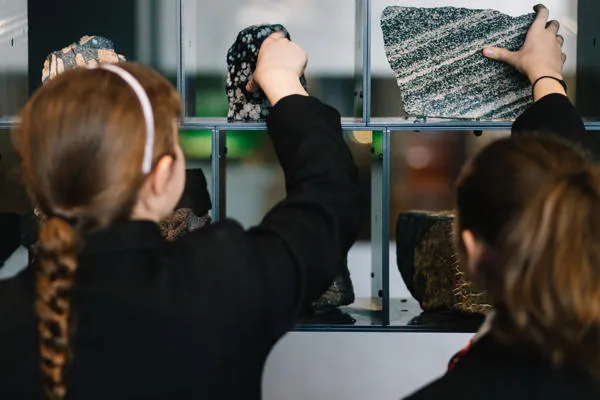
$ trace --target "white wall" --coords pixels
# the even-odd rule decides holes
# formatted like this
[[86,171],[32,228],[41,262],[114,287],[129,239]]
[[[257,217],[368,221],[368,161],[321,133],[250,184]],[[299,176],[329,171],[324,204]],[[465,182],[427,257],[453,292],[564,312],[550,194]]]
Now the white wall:
[[466,345],[473,335],[467,334],[380,333],[321,333],[295,332],[287,335],[279,342],[269,357],[263,378],[263,400],[363,400],[368,399],[389,400],[402,398],[444,373],[450,357]]

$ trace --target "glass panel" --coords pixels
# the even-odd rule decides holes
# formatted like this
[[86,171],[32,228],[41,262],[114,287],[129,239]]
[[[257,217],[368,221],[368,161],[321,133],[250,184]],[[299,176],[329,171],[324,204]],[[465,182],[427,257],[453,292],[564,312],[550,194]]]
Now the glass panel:
[[59,12],[55,3],[42,0],[29,0],[29,83],[31,92],[40,86],[42,70],[45,59],[51,52],[59,50],[77,41],[84,35],[96,35],[104,37],[112,41],[117,53],[124,55],[127,60],[141,63],[155,68],[166,76],[175,84],[177,75],[177,1],[167,0],[139,0],[133,1],[103,0],[102,5],[92,7],[90,3],[73,0],[65,0],[61,2]]
[[[193,179],[195,175],[202,174],[206,178],[209,195],[212,203],[214,198],[212,184],[211,154],[212,148],[212,131],[206,130],[182,130],[179,134],[180,143],[186,159],[187,178],[186,183],[186,192],[194,203],[203,202],[202,199],[194,199],[201,195],[198,188],[194,187],[200,184],[197,179]],[[215,217],[211,211],[211,217],[214,221]]]
[[[246,228],[258,224],[271,207],[285,197],[285,188],[284,177],[266,132],[246,131],[227,131],[226,136],[227,159],[226,168],[226,203],[227,217],[236,219]],[[328,324],[344,324],[356,326],[381,325],[381,303],[372,287],[372,280],[381,276],[380,265],[371,265],[371,223],[370,214],[367,210],[359,239],[348,253],[348,265],[353,291],[349,288],[348,278],[339,280],[341,307],[325,307],[326,301],[331,305],[335,295],[333,291],[320,299],[320,303],[304,313],[299,322],[303,324],[317,325]],[[372,132],[346,131],[345,137],[358,166],[361,185],[365,196],[370,199],[372,190],[372,176],[375,164],[380,163],[379,157],[374,163]],[[354,292],[355,301],[351,300]]]
[[353,116],[354,90],[355,31],[355,0],[330,0],[325,2],[314,0],[292,1],[258,0],[230,0],[226,2],[210,2],[199,0],[183,0],[184,61],[186,77],[186,115],[192,117],[226,117],[228,108],[225,89],[227,73],[226,54],[241,30],[251,25],[262,24],[282,24],[289,30],[292,39],[300,44],[309,54],[309,62],[306,74],[309,92],[337,108],[343,116]]
[[507,136],[510,132],[486,131],[479,137],[470,132],[391,132],[391,178],[390,243],[389,263],[390,267],[390,325],[436,330],[476,331],[482,319],[480,314],[466,312],[475,306],[467,297],[469,287],[458,284],[461,270],[453,249],[452,228],[454,200],[454,183],[464,162],[490,142]]
[[27,0],[0,0],[0,118],[15,115],[24,104],[28,95],[27,86],[28,35]]
[[[561,24],[561,33],[565,38],[564,51],[567,56],[564,73],[569,89],[569,96],[576,105],[583,116],[589,119],[600,119],[600,105],[596,100],[596,94],[600,88],[600,30],[597,21],[600,16],[600,3],[593,0],[548,0],[543,3],[552,11],[550,18],[559,20]],[[387,0],[372,0],[371,25],[372,23],[371,48],[372,100],[371,104],[373,117],[405,117],[399,89],[386,57],[380,21],[383,9],[394,3]],[[448,6],[483,9],[495,9],[504,13],[515,16],[533,12],[531,3],[518,0],[509,0],[501,2],[493,0],[408,0],[402,2],[401,6],[414,7],[443,7]],[[409,119],[416,119],[412,115]]]
[[0,279],[12,276],[26,266],[28,262],[27,249],[22,246],[24,230],[23,221],[31,210],[28,206],[29,203],[24,189],[19,180],[19,157],[12,145],[8,131],[0,129],[0,193],[3,193],[0,197]]

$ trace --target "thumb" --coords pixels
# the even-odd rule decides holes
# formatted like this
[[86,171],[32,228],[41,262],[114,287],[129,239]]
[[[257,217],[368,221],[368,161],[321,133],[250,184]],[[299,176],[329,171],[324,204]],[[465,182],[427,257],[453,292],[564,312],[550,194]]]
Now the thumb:
[[488,58],[510,64],[513,59],[515,53],[506,49],[502,48],[491,47],[487,47],[483,49],[483,55]]
[[253,77],[247,82],[246,89],[247,91],[251,93],[256,92],[259,90],[258,86],[255,81]]

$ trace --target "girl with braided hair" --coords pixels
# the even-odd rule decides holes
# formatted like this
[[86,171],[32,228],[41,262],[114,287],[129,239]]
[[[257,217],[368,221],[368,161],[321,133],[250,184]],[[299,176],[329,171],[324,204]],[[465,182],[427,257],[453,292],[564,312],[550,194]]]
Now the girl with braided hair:
[[82,399],[181,398],[260,399],[262,369],[272,346],[294,324],[298,311],[317,298],[341,271],[342,260],[358,234],[361,223],[359,190],[356,167],[343,140],[339,112],[306,95],[299,79],[305,69],[306,55],[298,46],[276,34],[263,43],[253,78],[274,105],[267,126],[286,179],[287,196],[257,226],[245,231],[236,221],[224,220],[169,242],[162,235],[157,223],[172,212],[183,191],[185,178],[184,157],[177,141],[178,93],[166,79],[144,66],[128,63],[65,70],[37,91],[24,108],[13,138],[22,158],[23,177],[32,201],[45,216],[39,235],[39,252],[35,265],[0,283],[0,399]]
[[[210,224],[211,219],[208,213],[211,207],[211,202],[204,173],[200,168],[195,170],[186,170],[186,185],[183,196],[173,212],[160,221],[159,225],[164,237],[170,241],[175,240],[190,232]],[[95,35],[84,35],[77,41],[59,50],[54,51],[47,56],[42,71],[42,83],[46,84],[64,71],[80,66],[96,66],[100,64],[115,64],[126,61],[125,56],[116,52],[114,43],[110,39]],[[39,209],[35,209],[34,213],[38,220],[44,220],[44,216]],[[32,259],[36,258],[33,251]]]

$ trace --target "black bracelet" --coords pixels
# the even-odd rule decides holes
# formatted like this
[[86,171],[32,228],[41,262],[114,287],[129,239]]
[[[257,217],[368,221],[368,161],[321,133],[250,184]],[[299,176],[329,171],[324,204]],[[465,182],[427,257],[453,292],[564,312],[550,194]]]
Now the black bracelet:
[[537,84],[540,80],[545,79],[552,79],[556,81],[561,84],[565,91],[566,94],[567,92],[567,85],[565,81],[561,79],[551,76],[542,76],[535,81],[532,86],[532,97],[534,97],[534,91]]

